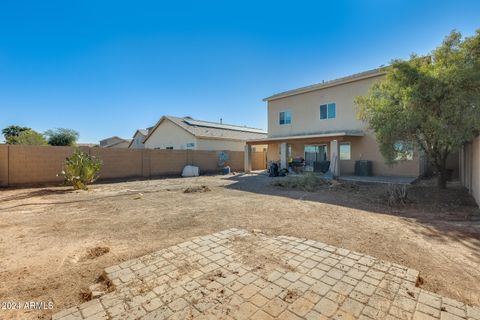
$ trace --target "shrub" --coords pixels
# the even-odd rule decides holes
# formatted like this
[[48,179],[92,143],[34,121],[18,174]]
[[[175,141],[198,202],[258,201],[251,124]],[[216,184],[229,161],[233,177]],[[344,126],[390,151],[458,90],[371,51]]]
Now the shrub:
[[280,178],[271,183],[272,185],[284,188],[295,189],[299,189],[299,190],[312,192],[317,190],[323,187],[332,185],[331,183],[322,177],[315,174],[309,173],[310,174],[305,174],[297,176],[292,176],[284,178]]
[[27,127],[23,127],[15,125],[10,125],[2,130],[2,134],[4,135],[6,144],[16,144],[15,142],[15,138],[19,136],[20,133],[31,130],[31,128]]
[[75,145],[77,140],[78,140],[79,134],[79,133],[73,130],[64,128],[59,128],[52,130],[48,130],[44,133],[48,138],[48,144],[52,145],[53,146],[71,146]]
[[75,150],[72,156],[66,159],[62,171],[59,175],[63,177],[65,185],[72,185],[75,190],[81,189],[85,190],[89,189],[87,185],[94,182],[99,176],[99,172],[102,166],[102,162],[94,157],[79,150]]
[[393,184],[389,184],[387,190],[388,201],[388,205],[392,207],[401,204],[399,205],[405,206],[407,202],[408,193],[408,189],[406,185]]
[[17,136],[13,136],[9,138],[9,144],[26,145],[47,145],[47,141],[45,139],[43,135],[33,130],[27,130],[20,132]]

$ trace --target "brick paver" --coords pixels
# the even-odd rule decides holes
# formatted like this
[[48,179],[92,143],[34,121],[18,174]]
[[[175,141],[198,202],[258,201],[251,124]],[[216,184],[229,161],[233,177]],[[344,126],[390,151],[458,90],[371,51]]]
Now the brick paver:
[[440,319],[480,320],[480,309],[415,287],[419,271],[316,241],[284,236],[271,237],[258,232],[252,233],[238,229],[231,229],[198,238],[105,269],[106,274],[115,287],[114,291],[99,298],[55,314],[53,319],[225,319]]

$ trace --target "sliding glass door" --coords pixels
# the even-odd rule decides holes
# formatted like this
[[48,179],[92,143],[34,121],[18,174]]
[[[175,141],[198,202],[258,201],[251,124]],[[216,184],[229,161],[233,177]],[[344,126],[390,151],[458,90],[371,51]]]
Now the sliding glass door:
[[314,171],[314,162],[327,160],[327,145],[305,145],[304,147],[305,171]]

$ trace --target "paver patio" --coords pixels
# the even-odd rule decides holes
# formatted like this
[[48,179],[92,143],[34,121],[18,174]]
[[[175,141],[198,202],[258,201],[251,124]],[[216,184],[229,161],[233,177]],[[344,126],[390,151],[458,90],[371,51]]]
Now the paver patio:
[[268,236],[258,232],[250,232],[238,229],[230,229],[201,237],[107,268],[105,272],[115,286],[115,290],[99,298],[55,314],[52,319],[283,319],[480,319],[480,308],[467,305],[415,287],[419,271],[316,241],[284,236]]

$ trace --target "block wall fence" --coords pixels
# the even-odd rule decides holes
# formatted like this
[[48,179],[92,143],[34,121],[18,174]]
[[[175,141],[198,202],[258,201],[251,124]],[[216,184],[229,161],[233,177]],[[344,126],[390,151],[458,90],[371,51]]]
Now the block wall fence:
[[473,140],[469,143],[465,144],[460,152],[460,179],[464,186],[468,189],[475,199],[478,205],[480,206],[480,136],[479,136]]
[[[220,172],[218,151],[184,150],[165,150],[141,149],[143,150],[78,147],[83,151],[102,160],[103,164],[100,174],[100,180],[118,179],[139,177],[144,178],[157,177],[171,175],[180,175],[185,165],[194,165],[200,168],[201,173],[211,173]],[[60,183],[64,180],[56,175],[61,171],[65,158],[70,156],[75,148],[68,147],[10,145],[0,144],[0,187],[40,184],[51,184]],[[234,171],[244,171],[244,152],[236,151],[227,151],[229,160],[225,162]],[[253,170],[266,169],[266,152],[255,152],[252,157]]]

